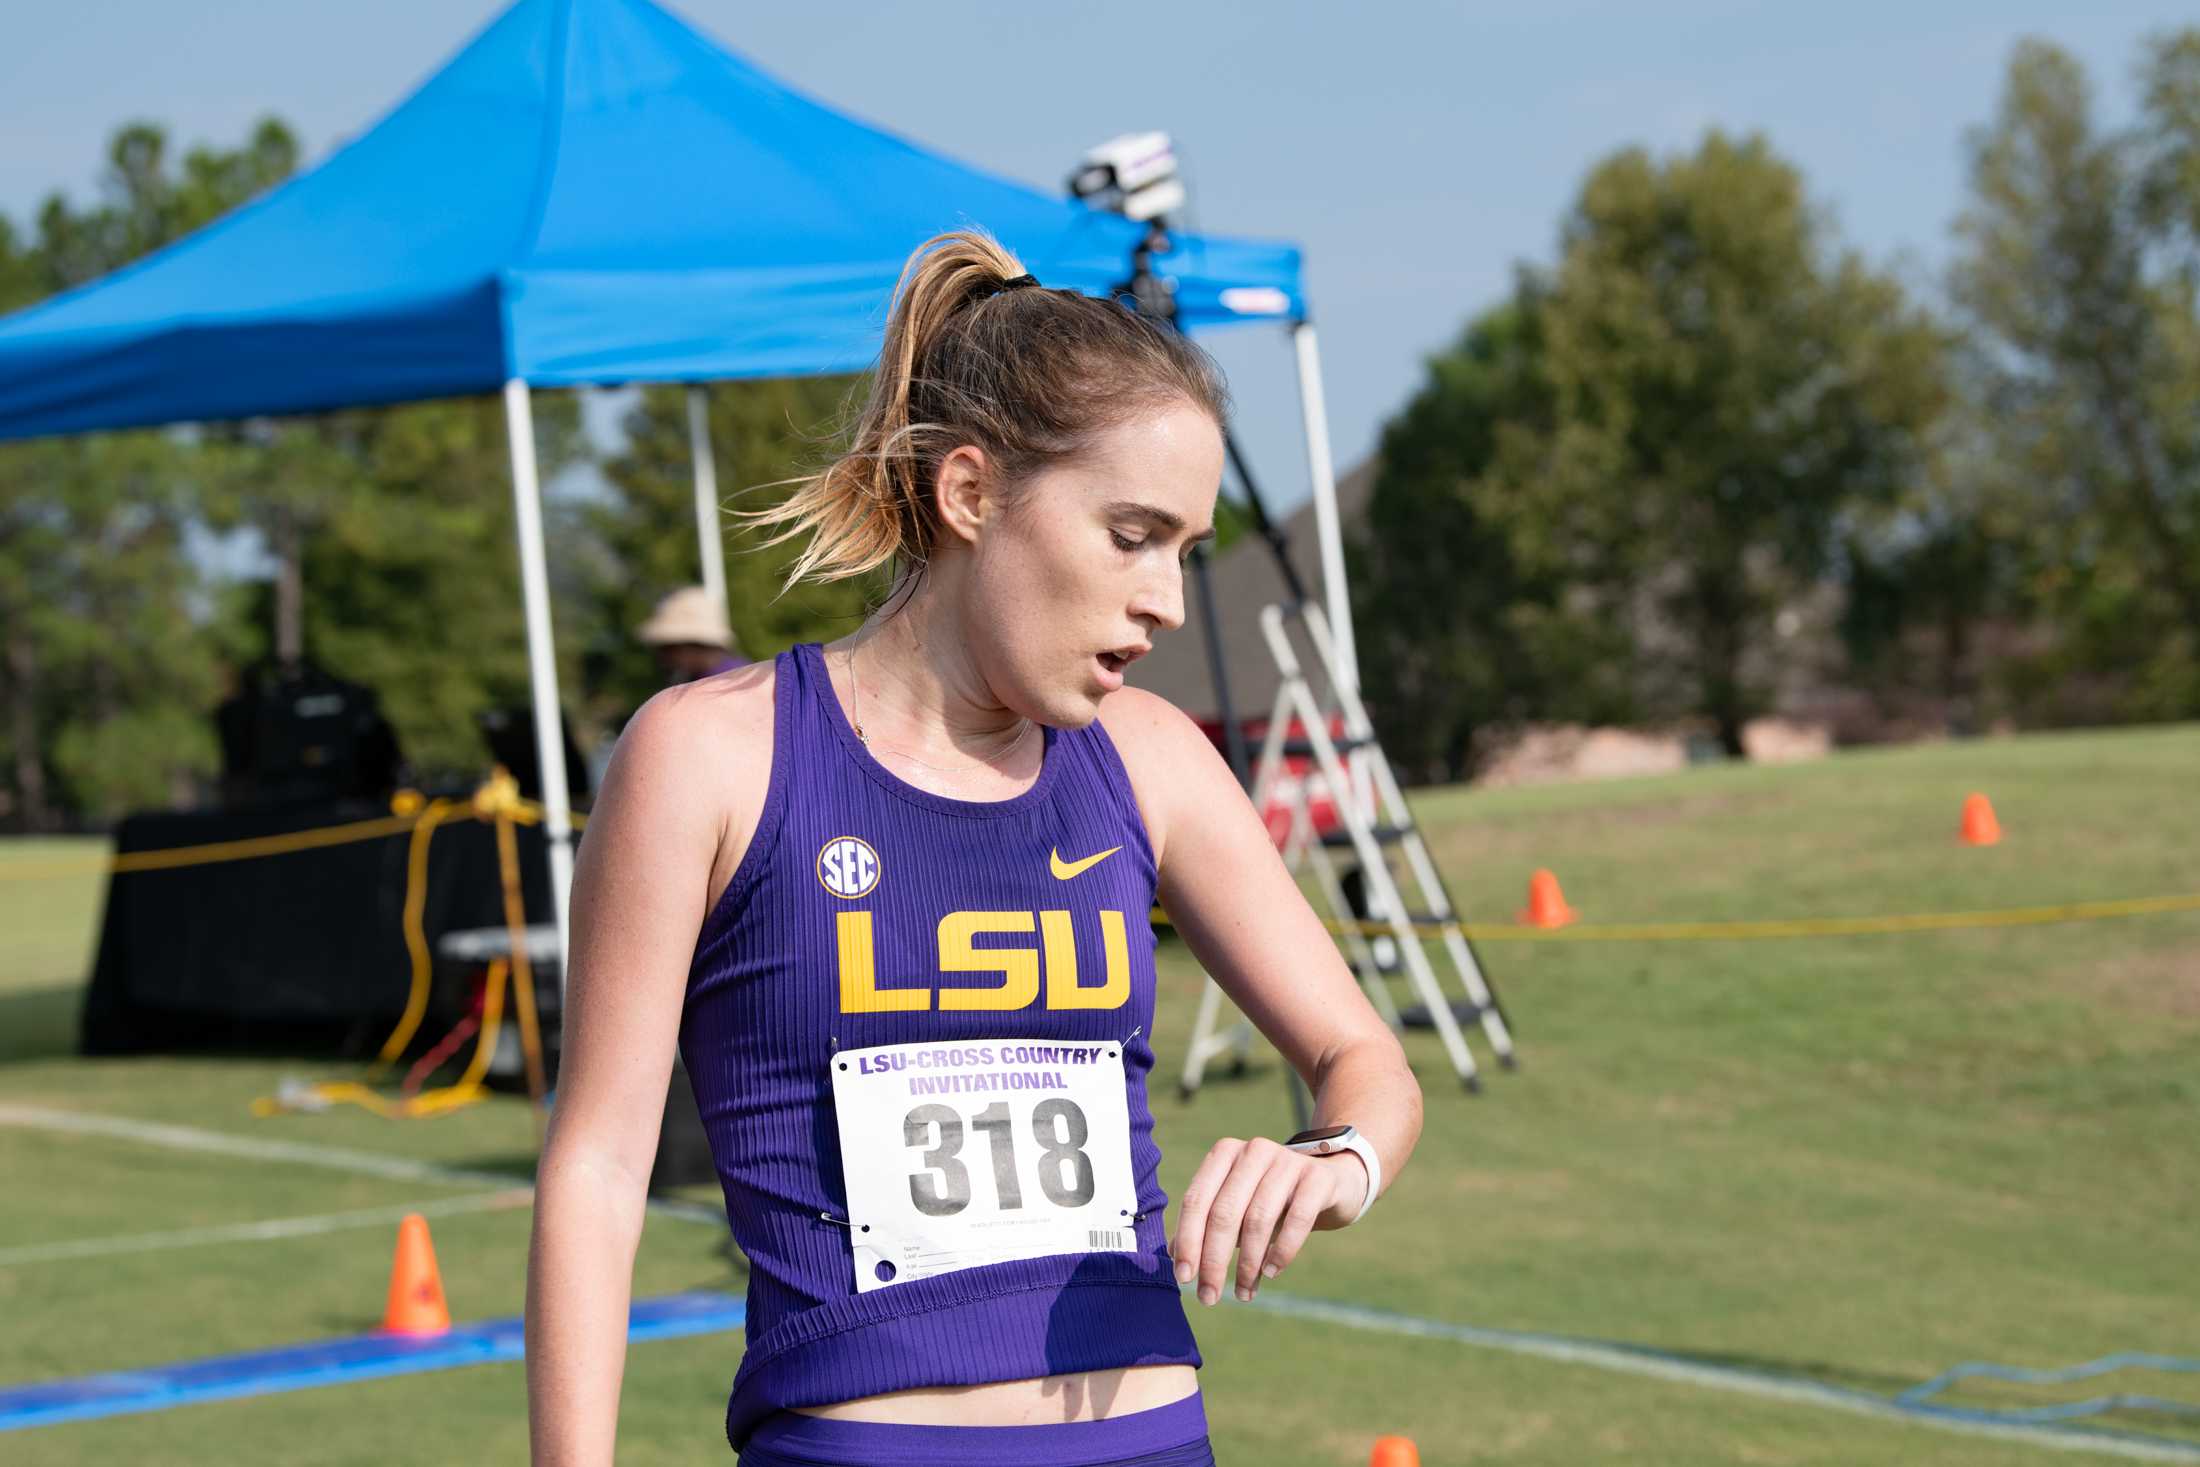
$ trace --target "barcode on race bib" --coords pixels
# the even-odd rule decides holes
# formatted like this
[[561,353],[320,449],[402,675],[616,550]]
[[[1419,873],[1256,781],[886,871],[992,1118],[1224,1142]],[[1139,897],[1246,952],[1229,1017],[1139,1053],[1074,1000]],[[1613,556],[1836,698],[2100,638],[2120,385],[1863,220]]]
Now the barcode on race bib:
[[1089,1246],[1096,1250],[1111,1250],[1126,1251],[1134,1248],[1134,1243],[1130,1234],[1117,1230],[1092,1230],[1089,1234]]

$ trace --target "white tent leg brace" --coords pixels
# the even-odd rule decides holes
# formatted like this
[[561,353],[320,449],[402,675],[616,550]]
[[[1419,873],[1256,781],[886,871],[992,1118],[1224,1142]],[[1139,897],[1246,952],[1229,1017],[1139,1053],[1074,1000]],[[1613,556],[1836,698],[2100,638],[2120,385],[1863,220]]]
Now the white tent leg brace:
[[723,613],[728,609],[718,490],[708,422],[708,391],[702,384],[691,384],[687,389],[687,397],[702,586]]
[[[1331,626],[1336,629],[1338,659],[1334,673],[1355,696],[1361,691],[1342,539],[1317,342],[1312,324],[1301,320],[1292,327],[1319,547],[1324,605]],[[1352,780],[1349,797],[1356,800],[1364,816],[1374,819],[1376,802],[1363,755],[1355,751],[1346,761]],[[1371,912],[1380,921],[1388,914]]]
[[1356,694],[1359,690],[1358,669],[1324,396],[1315,330],[1309,322],[1300,321],[1292,328],[1315,513],[1325,608],[1336,635],[1340,674]]
[[508,379],[504,390],[512,466],[516,532],[520,561],[538,761],[541,776],[550,881],[559,956],[558,971],[561,995],[564,990],[569,929],[569,894],[573,862],[571,819],[547,580],[545,546],[529,390],[523,379]]

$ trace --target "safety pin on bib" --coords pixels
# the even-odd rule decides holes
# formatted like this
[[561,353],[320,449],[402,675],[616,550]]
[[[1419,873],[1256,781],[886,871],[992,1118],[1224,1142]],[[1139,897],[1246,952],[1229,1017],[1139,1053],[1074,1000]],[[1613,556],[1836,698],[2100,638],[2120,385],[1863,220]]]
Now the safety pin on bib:
[[[1143,1032],[1142,1024],[1133,1029],[1120,1043],[1121,1047],[1127,1051],[1129,1044]],[[1149,1215],[1147,1211],[1141,1210],[1136,1212],[1127,1212],[1123,1213],[1134,1225],[1142,1221]]]

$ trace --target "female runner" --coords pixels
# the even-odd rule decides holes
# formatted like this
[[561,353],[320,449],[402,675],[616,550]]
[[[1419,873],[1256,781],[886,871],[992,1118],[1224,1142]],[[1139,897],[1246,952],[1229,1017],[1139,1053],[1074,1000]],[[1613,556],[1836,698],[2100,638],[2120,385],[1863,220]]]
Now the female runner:
[[[538,1175],[526,1324],[531,1436],[536,1464],[611,1463],[636,1247],[675,1042],[685,1059],[749,1275],[745,1350],[728,1405],[727,1436],[744,1464],[1205,1464],[1212,1460],[1180,1285],[1244,1300],[1296,1260],[1310,1232],[1353,1223],[1408,1160],[1421,1126],[1421,1099],[1398,1044],[1365,1000],[1223,760],[1182,712],[1122,682],[1124,668],[1183,620],[1182,558],[1211,533],[1228,403],[1219,370],[1198,347],[1114,302],[1042,288],[990,237],[958,232],[927,241],[905,267],[852,450],[762,518],[808,540],[795,576],[842,578],[892,563],[894,593],[852,636],[663,691],[640,710],[619,741],[577,863],[561,1084]],[[1217,1139],[1187,1185],[1170,1234],[1144,1083],[1153,1058],[1154,940],[1146,915],[1157,898],[1197,958],[1309,1084],[1326,1155],[1263,1138]]]

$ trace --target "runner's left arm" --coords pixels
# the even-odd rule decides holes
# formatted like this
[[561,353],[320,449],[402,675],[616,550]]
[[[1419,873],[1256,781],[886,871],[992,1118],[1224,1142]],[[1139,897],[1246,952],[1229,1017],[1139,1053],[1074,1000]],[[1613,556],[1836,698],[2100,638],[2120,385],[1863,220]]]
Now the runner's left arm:
[[[1266,828],[1211,741],[1184,714],[1158,697],[1127,688],[1108,697],[1101,716],[1130,773],[1160,868],[1159,899],[1196,958],[1306,1082],[1314,1098],[1313,1126],[1352,1123],[1380,1157],[1384,1191],[1405,1166],[1422,1128],[1422,1099],[1399,1043],[1366,999],[1332,938],[1287,871]],[[1184,1191],[1173,1246],[1180,1282],[1197,1278],[1201,1301],[1213,1304],[1230,1276],[1241,1299],[1293,1262],[1310,1231],[1343,1227],[1359,1213],[1368,1179],[1363,1163],[1349,1153],[1319,1158],[1288,1151],[1275,1138],[1224,1138],[1215,1142]]]

